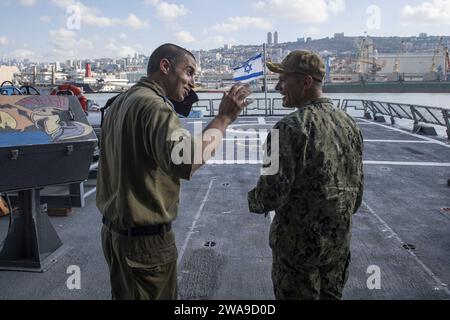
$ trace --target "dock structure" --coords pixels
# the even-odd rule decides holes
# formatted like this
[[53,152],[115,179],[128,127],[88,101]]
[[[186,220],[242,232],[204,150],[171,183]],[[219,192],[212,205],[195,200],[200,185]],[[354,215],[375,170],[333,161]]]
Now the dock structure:
[[[450,143],[444,138],[426,136],[401,129],[391,124],[374,121],[359,114],[355,119],[362,130],[365,142],[364,157],[365,190],[362,206],[353,217],[350,274],[344,293],[344,299],[450,299],[450,208]],[[279,120],[281,116],[249,115],[240,118],[229,128],[224,144],[225,156],[221,159],[214,159],[195,174],[191,181],[183,182],[178,217],[174,224],[178,249],[178,267],[179,297],[186,300],[207,299],[274,299],[271,278],[271,251],[268,244],[269,229],[271,217],[249,213],[247,203],[247,192],[255,186],[260,173],[261,155],[253,156],[265,138],[265,132]],[[103,256],[100,239],[101,217],[95,205],[95,195],[86,199],[84,207],[75,209],[68,217],[52,217],[51,222],[68,249],[49,270],[43,273],[0,271],[0,299],[111,299],[108,268]],[[192,132],[196,128],[204,128],[209,120],[202,118],[187,118],[182,121],[186,128]],[[79,267],[82,287],[69,289],[67,285],[73,266]],[[247,150],[245,161],[235,161],[234,155],[240,145]],[[0,238],[7,234],[8,218],[3,216],[0,220]],[[225,145],[232,143],[235,148],[227,150]],[[95,180],[89,180],[88,184],[95,185]],[[231,158],[226,152],[232,152]]]

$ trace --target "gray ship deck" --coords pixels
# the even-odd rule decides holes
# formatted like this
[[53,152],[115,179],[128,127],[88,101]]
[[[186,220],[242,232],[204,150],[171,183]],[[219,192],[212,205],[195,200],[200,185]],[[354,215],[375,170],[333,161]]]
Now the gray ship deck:
[[[446,185],[450,175],[450,146],[447,142],[417,135],[385,125],[358,118],[365,140],[365,189],[363,205],[353,219],[352,258],[349,277],[343,299],[450,299],[450,291],[447,285],[450,281],[450,214],[440,208],[450,207],[450,188]],[[260,164],[211,164],[202,168],[191,181],[183,183],[179,216],[174,225],[179,253],[179,293],[181,299],[274,299],[270,277],[271,257],[268,241],[270,218],[248,213],[246,192],[255,186],[259,173]],[[90,197],[83,209],[77,209],[68,217],[53,217],[51,220],[68,250],[46,273],[0,271],[0,299],[110,299],[108,272],[100,246],[100,216],[95,206],[95,197]],[[81,290],[67,290],[67,267],[75,264],[81,268]],[[274,124],[279,117],[258,118],[248,117],[239,119],[240,128],[263,127]],[[367,288],[368,266],[379,266],[381,273],[381,288],[373,290]],[[0,218],[0,237],[6,235],[8,218]],[[186,127],[192,130],[194,119],[185,119]]]

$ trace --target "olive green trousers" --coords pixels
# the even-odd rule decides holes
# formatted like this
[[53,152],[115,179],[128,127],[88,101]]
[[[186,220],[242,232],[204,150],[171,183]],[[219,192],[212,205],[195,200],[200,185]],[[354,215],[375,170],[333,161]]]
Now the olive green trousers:
[[162,235],[155,235],[139,237],[127,237],[114,232],[103,226],[101,233],[103,252],[109,268],[112,293],[112,299],[123,300],[173,300],[177,299],[177,251],[174,234],[172,230]]

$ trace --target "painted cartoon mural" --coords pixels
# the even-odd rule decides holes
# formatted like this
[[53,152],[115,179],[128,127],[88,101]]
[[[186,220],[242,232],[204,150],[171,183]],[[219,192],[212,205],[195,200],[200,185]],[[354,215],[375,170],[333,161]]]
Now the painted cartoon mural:
[[69,98],[60,96],[26,96],[24,97],[17,96],[13,97],[2,97],[0,101],[0,145],[4,145],[42,144],[55,143],[89,136],[94,133],[92,127],[85,123],[74,120],[74,115],[69,106]]

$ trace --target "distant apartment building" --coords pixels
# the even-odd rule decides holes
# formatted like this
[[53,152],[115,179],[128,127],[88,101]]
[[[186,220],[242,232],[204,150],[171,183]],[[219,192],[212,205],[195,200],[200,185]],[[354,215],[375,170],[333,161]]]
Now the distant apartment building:
[[272,45],[272,34],[273,33],[269,32],[267,34],[267,43],[269,46]]

